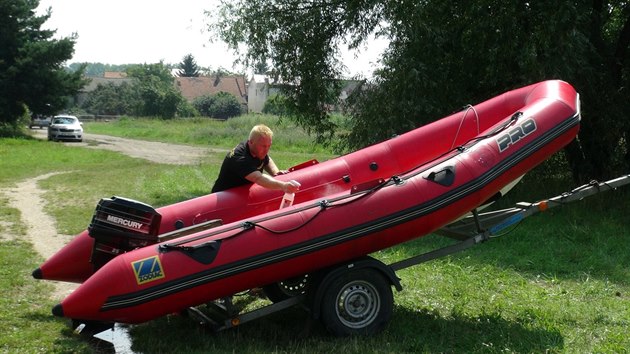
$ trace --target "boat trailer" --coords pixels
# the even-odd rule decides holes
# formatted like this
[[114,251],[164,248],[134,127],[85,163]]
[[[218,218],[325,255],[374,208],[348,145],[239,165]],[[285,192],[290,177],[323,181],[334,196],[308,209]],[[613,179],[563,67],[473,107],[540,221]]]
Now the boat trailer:
[[[242,313],[232,302],[232,297],[206,304],[208,311],[203,311],[196,307],[187,309],[187,314],[198,321],[202,325],[214,331],[222,331],[294,306],[300,305],[310,312],[313,319],[322,319],[328,330],[339,336],[358,333],[372,333],[382,326],[371,326],[379,320],[383,325],[389,321],[393,305],[390,286],[394,285],[400,292],[402,288],[394,272],[422,263],[462,251],[497,236],[500,232],[522,221],[527,217],[603,192],[616,189],[630,183],[630,174],[604,182],[593,181],[557,196],[532,203],[520,202],[510,208],[482,213],[474,210],[467,216],[438,230],[435,234],[457,240],[457,243],[387,265],[371,257],[366,257],[325,270],[317,276],[307,275],[274,285],[276,290],[284,291],[285,298],[269,297],[273,303],[248,312]],[[359,270],[360,278],[349,277],[347,273]],[[385,278],[388,282],[379,284],[370,279],[379,279],[379,273],[381,279]],[[379,302],[381,306],[374,306],[375,301]],[[269,287],[263,287],[266,295]],[[305,291],[307,282],[309,291]],[[378,289],[383,286],[387,289]]]
[[[358,334],[372,334],[381,330],[390,320],[393,309],[392,285],[401,292],[400,280],[394,272],[416,265],[459,252],[491,239],[507,228],[515,225],[532,215],[594,195],[630,184],[630,174],[604,182],[593,181],[557,196],[532,203],[520,202],[510,208],[480,213],[477,209],[460,219],[438,230],[434,234],[454,239],[457,243],[386,265],[377,259],[367,256],[310,274],[304,275],[237,294],[202,305],[185,309],[181,314],[196,320],[202,326],[216,332],[231,328],[295,306],[300,306],[310,313],[309,323],[319,319],[332,334],[339,336]],[[73,321],[73,328],[80,328],[78,333],[92,335],[114,328],[114,324],[86,321]],[[232,301],[242,295],[267,298],[272,303],[243,313],[242,307]],[[189,233],[198,231],[198,227],[206,229],[220,225],[220,221],[216,220],[172,233],[160,235],[160,240],[176,238]]]

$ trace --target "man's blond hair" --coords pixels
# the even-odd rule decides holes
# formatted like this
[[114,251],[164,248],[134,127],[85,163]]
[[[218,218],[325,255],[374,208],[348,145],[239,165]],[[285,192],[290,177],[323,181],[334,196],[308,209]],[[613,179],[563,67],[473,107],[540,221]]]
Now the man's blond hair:
[[250,132],[249,136],[249,140],[252,141],[256,140],[256,138],[261,137],[267,137],[272,138],[273,136],[273,132],[270,128],[263,124],[259,124],[259,125],[254,126]]

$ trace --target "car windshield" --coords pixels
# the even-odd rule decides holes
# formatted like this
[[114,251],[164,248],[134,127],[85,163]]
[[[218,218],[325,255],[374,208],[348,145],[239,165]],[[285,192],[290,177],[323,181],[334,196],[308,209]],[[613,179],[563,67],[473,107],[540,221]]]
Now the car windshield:
[[72,118],[56,118],[53,123],[54,124],[71,124],[75,123],[75,120]]

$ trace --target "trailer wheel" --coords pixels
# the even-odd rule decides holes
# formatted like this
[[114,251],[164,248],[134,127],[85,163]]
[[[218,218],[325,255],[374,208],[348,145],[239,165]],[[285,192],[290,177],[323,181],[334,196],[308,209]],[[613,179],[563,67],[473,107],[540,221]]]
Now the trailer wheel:
[[306,290],[308,283],[308,274],[295,277],[279,282],[267,285],[263,287],[264,293],[269,300],[275,303],[303,294]]
[[393,297],[390,283],[378,271],[371,268],[365,268],[348,271],[335,278],[325,290],[321,305],[321,317],[324,324],[329,331],[337,336],[360,335],[369,335],[377,333],[383,329],[391,319],[393,304]]

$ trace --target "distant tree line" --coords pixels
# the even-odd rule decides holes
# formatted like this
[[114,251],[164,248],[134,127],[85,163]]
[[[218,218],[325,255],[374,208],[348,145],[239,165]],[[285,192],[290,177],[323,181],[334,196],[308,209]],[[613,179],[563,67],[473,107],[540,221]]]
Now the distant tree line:
[[84,76],[93,77],[102,77],[105,72],[125,72],[128,67],[135,65],[136,64],[123,64],[119,65],[99,63],[72,63],[67,66],[68,71],[73,72],[82,71]]
[[[194,77],[205,76],[228,75],[237,75],[238,73],[231,72],[224,68],[218,68],[215,70],[209,67],[202,67],[197,64],[193,54],[188,54],[183,57],[182,62],[175,64],[161,62],[166,69],[173,71],[176,70],[176,75],[180,77]],[[131,63],[127,64],[109,64],[96,62],[94,63],[72,63],[66,66],[67,71],[73,73],[81,70],[85,76],[90,77],[103,77],[106,72],[125,72],[130,68],[139,65]]]
[[[161,62],[154,64],[136,64],[112,65],[99,63],[71,64],[68,69],[79,68],[85,68],[85,72],[102,76],[105,71],[120,71],[125,72],[127,77],[132,79],[131,83],[124,82],[119,84],[110,83],[104,84],[99,84],[95,90],[89,93],[80,108],[91,114],[112,115],[153,116],[164,118],[202,116],[222,119],[227,119],[241,114],[241,106],[236,97],[229,93],[221,92],[216,95],[208,95],[200,97],[192,102],[187,102],[174,86],[174,78],[172,74],[174,67]],[[187,54],[178,65],[177,77],[198,77],[202,75],[202,69],[197,64],[192,54]],[[220,69],[215,72],[203,71],[207,75],[213,75],[217,81],[228,74],[225,70]]]
[[132,79],[131,83],[124,82],[119,84],[110,83],[104,84],[99,84],[95,90],[89,93],[80,108],[89,113],[107,115],[126,115],[164,118],[202,116],[224,119],[241,115],[241,106],[236,97],[229,93],[221,92],[216,95],[201,97],[190,103],[185,100],[174,84],[174,78],[168,68],[161,63],[151,64],[131,65],[126,68],[127,77]]
[[173,84],[173,78],[168,69],[162,63],[152,64],[130,65],[126,68],[127,77],[132,79],[130,83],[126,82],[119,84],[99,84],[94,91],[87,93],[87,97],[80,108],[91,114],[152,116],[164,118],[171,118],[176,116],[179,110],[187,110],[185,101]]

